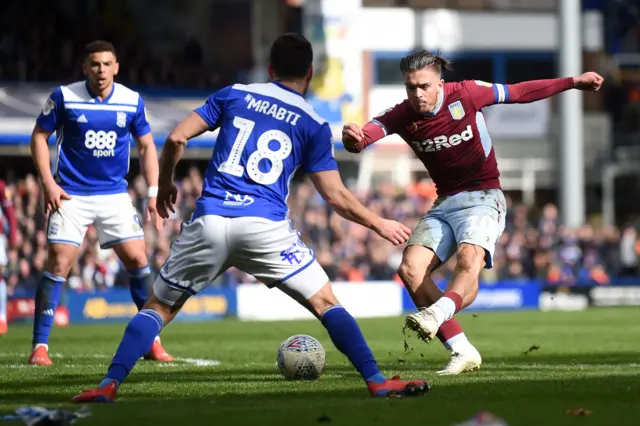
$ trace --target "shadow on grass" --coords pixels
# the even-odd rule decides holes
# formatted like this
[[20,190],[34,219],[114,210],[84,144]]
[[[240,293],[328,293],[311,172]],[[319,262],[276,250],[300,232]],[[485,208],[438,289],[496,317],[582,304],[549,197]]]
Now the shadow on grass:
[[[131,378],[130,384],[153,380],[162,380],[164,385],[150,387],[144,390],[124,388],[116,404],[91,406],[95,416],[77,423],[81,425],[99,424],[174,425],[208,424],[241,425],[316,424],[324,415],[331,419],[331,424],[368,425],[384,425],[409,422],[427,423],[431,426],[448,425],[463,420],[479,410],[490,410],[509,420],[511,425],[578,425],[585,426],[610,424],[631,425],[640,416],[639,391],[626,377],[580,377],[519,381],[505,380],[495,377],[490,381],[456,380],[437,383],[425,397],[398,399],[374,399],[369,397],[363,385],[354,381],[340,384],[341,389],[329,389],[327,384],[321,385],[322,380],[308,385],[297,383],[298,389],[294,390],[283,382],[269,384],[269,389],[262,391],[253,390],[249,393],[242,379],[253,373],[244,371],[232,379],[226,379],[227,390],[219,392],[216,379],[223,381],[223,377],[212,373],[203,378],[199,372],[159,375],[155,373],[143,374]],[[55,394],[39,390],[36,386],[13,390],[0,395],[3,405],[54,405],[65,404],[74,393],[73,382],[61,383]],[[177,382],[190,383],[202,396],[182,396],[171,384]],[[570,408],[585,408],[592,411],[592,416],[579,418],[566,416],[565,411]],[[228,384],[240,384],[229,391]]]

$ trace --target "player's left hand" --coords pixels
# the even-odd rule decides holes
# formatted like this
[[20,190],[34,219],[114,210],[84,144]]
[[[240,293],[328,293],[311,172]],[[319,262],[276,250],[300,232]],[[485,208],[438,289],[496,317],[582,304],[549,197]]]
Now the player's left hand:
[[157,197],[149,197],[147,201],[146,210],[146,221],[149,222],[153,220],[154,225],[157,231],[161,231],[163,227],[163,219],[159,214],[157,208]]
[[392,220],[385,219],[381,219],[379,223],[374,226],[373,229],[376,233],[385,239],[389,241],[395,245],[403,244],[408,240],[411,234],[411,230],[402,224],[396,221]]
[[575,88],[579,90],[590,91],[595,92],[599,90],[603,84],[604,78],[598,74],[594,72],[587,72],[579,76],[574,78],[574,84]]
[[169,218],[170,213],[175,213],[174,205],[177,201],[178,189],[174,182],[167,184],[159,184],[158,194],[156,202],[157,211],[160,217],[165,219]]

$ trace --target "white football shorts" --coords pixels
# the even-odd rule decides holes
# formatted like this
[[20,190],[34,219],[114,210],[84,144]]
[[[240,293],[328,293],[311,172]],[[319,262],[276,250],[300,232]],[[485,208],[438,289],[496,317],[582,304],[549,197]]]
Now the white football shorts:
[[206,215],[184,223],[177,239],[172,243],[169,257],[161,269],[153,287],[155,296],[163,302],[171,306],[180,306],[190,297],[205,288],[230,267],[235,267],[251,275],[269,287],[277,287],[291,295],[298,295],[306,300],[319,291],[329,280],[324,270],[318,263],[312,250],[304,245],[297,231],[293,230],[288,220],[274,221],[258,217],[238,217],[230,218],[213,215]]
[[144,238],[143,230],[140,219],[128,193],[84,196],[71,195],[71,200],[64,200],[60,209],[50,215],[47,228],[47,238],[49,243],[59,243],[80,246],[85,236],[88,226],[93,225],[97,231],[101,248],[105,249],[132,239]]
[[458,245],[466,243],[482,247],[485,251],[485,268],[490,269],[493,265],[493,257],[496,245],[505,228],[506,201],[501,189],[490,189],[458,193],[454,195],[438,198],[433,208],[420,220],[411,236],[407,246],[419,245],[432,249],[443,264],[456,253]]

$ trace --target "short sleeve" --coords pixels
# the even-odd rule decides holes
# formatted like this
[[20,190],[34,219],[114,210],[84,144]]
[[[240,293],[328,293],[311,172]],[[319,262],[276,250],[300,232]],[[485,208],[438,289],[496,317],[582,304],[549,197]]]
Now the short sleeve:
[[400,132],[407,122],[407,117],[411,117],[415,115],[408,105],[408,101],[403,101],[403,102],[387,109],[369,121],[379,126],[384,130],[386,136]]
[[507,86],[502,84],[485,82],[478,80],[470,80],[462,82],[462,83],[471,99],[474,106],[478,109],[488,106],[501,103],[506,103],[509,99],[509,91]]
[[220,120],[223,114],[225,103],[230,94],[232,86],[228,86],[209,96],[204,104],[194,110],[210,127],[212,129],[219,127]]
[[144,102],[142,96],[139,96],[138,102],[137,109],[134,116],[132,121],[130,130],[131,134],[134,138],[138,138],[147,134],[151,132],[150,124],[149,124],[146,111],[146,107]]
[[58,129],[63,123],[65,111],[64,106],[64,101],[61,88],[59,87],[53,91],[47,99],[39,116],[37,117],[36,122],[44,131],[52,132]]
[[306,172],[311,173],[333,170],[338,170],[338,166],[333,154],[333,141],[331,129],[326,122],[305,144],[305,148],[303,162],[303,167]]

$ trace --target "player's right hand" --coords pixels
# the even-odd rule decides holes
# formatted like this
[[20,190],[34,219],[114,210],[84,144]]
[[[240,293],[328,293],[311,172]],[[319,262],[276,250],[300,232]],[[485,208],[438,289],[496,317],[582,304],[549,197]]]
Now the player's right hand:
[[178,189],[174,182],[170,182],[172,183],[166,184],[159,183],[158,193],[156,201],[156,205],[157,211],[160,217],[165,219],[169,218],[169,212],[175,213],[175,209],[174,206],[177,201]]
[[375,226],[374,229],[377,234],[389,241],[395,245],[403,244],[403,243],[407,242],[411,234],[411,230],[402,224],[393,220],[381,219],[380,223]]
[[342,135],[342,140],[343,144],[347,150],[357,150],[357,145],[364,140],[364,134],[362,128],[356,124],[352,123],[349,123],[343,126]]
[[52,183],[43,185],[45,214],[57,211],[62,207],[62,200],[70,200],[71,198],[57,183],[53,182]]

